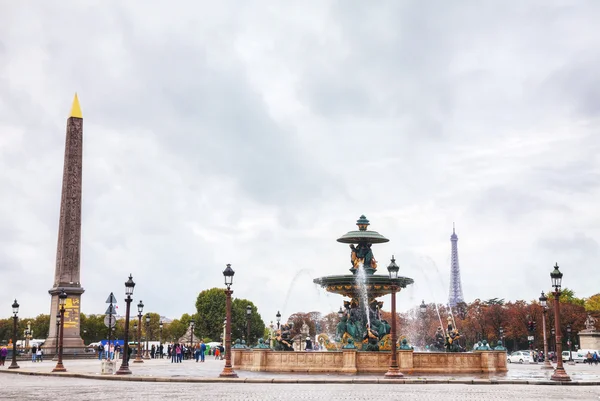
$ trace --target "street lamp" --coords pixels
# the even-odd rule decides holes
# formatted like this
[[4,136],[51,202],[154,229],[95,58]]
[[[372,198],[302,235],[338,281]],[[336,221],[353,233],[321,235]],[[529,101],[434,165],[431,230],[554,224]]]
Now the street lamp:
[[190,339],[192,350],[194,346],[194,335],[195,321],[196,320],[192,319],[190,321],[190,327],[191,337],[191,341]]
[[252,309],[251,305],[247,305],[246,309],[247,327],[247,345],[250,346],[250,339],[251,325],[251,321]]
[[59,334],[60,330],[61,318],[60,311],[56,316],[56,338],[55,355],[56,361],[58,358],[58,352]]
[[500,341],[501,341],[503,346],[506,347],[504,343],[503,337],[504,333],[504,330],[502,326],[500,326],[499,329],[499,333]]
[[569,348],[569,357],[568,364],[571,365],[575,365],[575,363],[573,359],[572,358],[572,348],[571,335],[572,329],[570,324],[568,324],[566,328],[567,333],[568,337],[567,344]]
[[160,356],[161,360],[163,357],[163,353],[160,349],[162,346],[162,336],[163,326],[163,322],[161,319],[159,322],[159,349]]
[[548,346],[546,330],[546,324],[547,302],[547,297],[542,290],[541,296],[539,297],[539,301],[542,308],[542,323],[544,347],[544,357],[545,355],[543,366],[542,364],[541,369],[553,369],[553,368],[548,357]]
[[16,369],[21,367],[17,363],[16,359],[17,353],[17,345],[16,347],[17,339],[16,341],[17,333],[17,325],[19,305],[16,299],[15,299],[12,305],[13,319],[13,345],[12,360],[11,365],[7,369]]
[[391,262],[388,267],[389,278],[391,285],[391,315],[392,313],[391,322],[391,356],[390,365],[388,370],[384,377],[388,379],[396,379],[404,377],[404,376],[399,370],[397,359],[397,344],[396,321],[396,293],[398,289],[397,283],[399,267],[395,262],[394,256],[392,256]]
[[553,326],[551,329],[551,338],[552,338],[554,342],[554,346],[553,348],[555,352],[556,350],[556,344],[554,339],[555,337],[555,329]]
[[341,320],[342,319],[344,315],[344,311],[340,305],[340,308],[337,314],[338,314],[338,318]]
[[146,344],[144,356],[144,359],[150,359],[149,351],[148,347],[149,345],[148,340],[149,342],[149,326],[151,318],[149,313],[146,313],[145,318],[145,328]]
[[67,295],[63,288],[58,296],[60,308],[60,332],[59,339],[58,360],[56,365],[52,372],[66,372],[66,368],[64,367],[62,359],[63,353],[63,348],[64,326],[64,317]]
[[551,377],[551,380],[560,381],[571,381],[571,379],[563,367],[562,354],[562,339],[560,327],[560,304],[561,286],[563,274],[560,272],[558,264],[556,263],[553,270],[550,275],[552,284],[554,288],[554,297],[555,319],[555,328],[556,334],[555,341],[556,347],[557,365],[555,370]]
[[231,296],[233,292],[230,288],[233,282],[234,270],[231,268],[231,264],[227,264],[223,274],[226,287],[225,293],[226,295],[226,311],[225,346],[225,356],[226,360],[224,368],[219,377],[237,378],[239,376],[234,371],[231,364]]
[[125,328],[124,339],[123,356],[123,360],[121,366],[115,374],[121,375],[130,374],[132,373],[129,368],[129,332],[130,310],[130,305],[132,301],[132,296],[135,285],[132,279],[131,273],[127,282],[125,282],[126,294],[126,305]]
[[426,329],[425,320],[427,310],[427,306],[424,301],[423,299],[422,302],[419,307],[421,318],[422,316],[421,322],[422,320],[422,331],[421,329],[422,335],[421,334],[422,342],[422,347],[425,348],[426,344],[426,332],[425,334]]
[[141,357],[141,328],[142,324],[141,322],[144,305],[142,300],[141,299],[137,306],[138,312],[137,336],[137,348],[136,357],[134,361],[132,362],[137,363],[143,363],[143,359]]
[[281,314],[280,313],[278,309],[276,316],[277,325],[277,329],[281,328],[280,327]]

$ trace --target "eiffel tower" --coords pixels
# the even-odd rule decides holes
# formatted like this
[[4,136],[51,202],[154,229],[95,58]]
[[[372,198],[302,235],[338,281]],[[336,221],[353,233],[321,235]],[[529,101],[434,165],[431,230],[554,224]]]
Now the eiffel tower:
[[451,242],[451,272],[449,294],[449,299],[448,304],[450,307],[454,307],[464,302],[460,275],[460,271],[458,255],[458,251],[457,247],[458,237],[455,232],[454,222],[453,225],[453,232],[450,238]]

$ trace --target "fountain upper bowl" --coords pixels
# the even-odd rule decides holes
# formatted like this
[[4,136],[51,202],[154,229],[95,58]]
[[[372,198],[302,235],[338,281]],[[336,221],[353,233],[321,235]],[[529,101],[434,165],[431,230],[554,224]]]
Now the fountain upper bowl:
[[[403,288],[414,283],[413,279],[406,277],[400,277],[393,279],[386,275],[365,275],[365,285],[368,296],[375,298],[390,294],[394,291],[393,284],[395,288],[395,292],[399,292]],[[326,291],[352,298],[358,295],[360,291],[355,275],[341,275],[327,276],[314,279],[313,282],[322,286]]]

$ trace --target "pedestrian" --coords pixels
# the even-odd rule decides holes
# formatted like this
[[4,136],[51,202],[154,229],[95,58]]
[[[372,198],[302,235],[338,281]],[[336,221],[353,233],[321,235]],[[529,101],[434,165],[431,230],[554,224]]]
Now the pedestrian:
[[202,340],[200,344],[200,358],[201,362],[205,362],[205,359],[206,345],[203,340]]
[[43,354],[41,346],[38,346],[36,353],[36,361],[42,362],[43,360]]
[[164,355],[163,353],[164,347],[163,349],[163,344],[160,344],[158,348],[159,354],[161,359],[163,359]]
[[100,343],[97,348],[98,352],[98,360],[102,360],[102,356],[104,351],[104,347],[102,343]]
[[37,360],[37,348],[35,344],[34,344],[31,349],[32,361],[32,362],[36,362]]
[[592,357],[592,360],[595,366],[596,365],[599,363],[599,359],[600,357],[599,357],[597,352],[595,351]]
[[216,347],[215,345],[214,352],[215,360],[219,359],[220,349],[218,345]]
[[0,366],[4,366],[8,352],[8,350],[6,346],[3,346],[0,350]]
[[116,342],[114,349],[114,357],[117,361],[120,358],[121,348],[119,344],[117,343]]
[[150,351],[151,358],[153,359],[155,358],[156,348],[154,344],[153,344]]

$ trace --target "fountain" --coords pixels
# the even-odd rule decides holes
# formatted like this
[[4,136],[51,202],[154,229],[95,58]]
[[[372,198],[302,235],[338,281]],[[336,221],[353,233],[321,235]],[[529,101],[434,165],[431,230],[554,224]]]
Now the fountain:
[[[337,327],[335,342],[327,338],[325,342],[328,349],[347,348],[349,339],[360,350],[370,351],[389,350],[391,345],[389,340],[390,326],[388,322],[382,319],[380,312],[384,303],[376,299],[392,292],[392,281],[388,275],[376,275],[377,263],[371,248],[373,244],[385,243],[390,241],[378,232],[367,229],[370,223],[363,214],[357,221],[358,230],[350,231],[336,240],[341,243],[349,244],[351,251],[351,274],[328,276],[314,279],[314,283],[321,285],[326,291],[348,297],[350,301],[344,301],[344,309],[340,314],[340,322]],[[393,283],[398,291],[413,283],[412,278],[398,277]]]
[[382,318],[381,311],[383,304],[378,298],[401,290],[414,282],[412,278],[402,277],[391,279],[389,275],[376,275],[377,263],[371,245],[390,241],[376,231],[368,230],[369,222],[363,214],[357,222],[358,230],[351,231],[338,238],[337,242],[349,244],[351,251],[350,259],[351,263],[350,274],[320,277],[312,280],[327,291],[349,298],[338,313],[340,319],[333,339],[326,333],[318,334],[317,341],[329,352],[319,352],[294,350],[294,340],[291,335],[293,326],[285,324],[279,327],[272,341],[273,349],[263,340],[253,348],[232,348],[233,367],[238,370],[278,372],[325,373],[386,373],[390,365],[391,353],[395,351],[398,368],[407,374],[424,373],[493,373],[507,371],[506,351],[480,347],[472,352],[462,352],[458,343],[460,337],[451,317],[448,318],[448,334],[440,327],[436,336],[435,350],[448,352],[415,352],[404,338],[396,350],[391,350],[390,324]]

